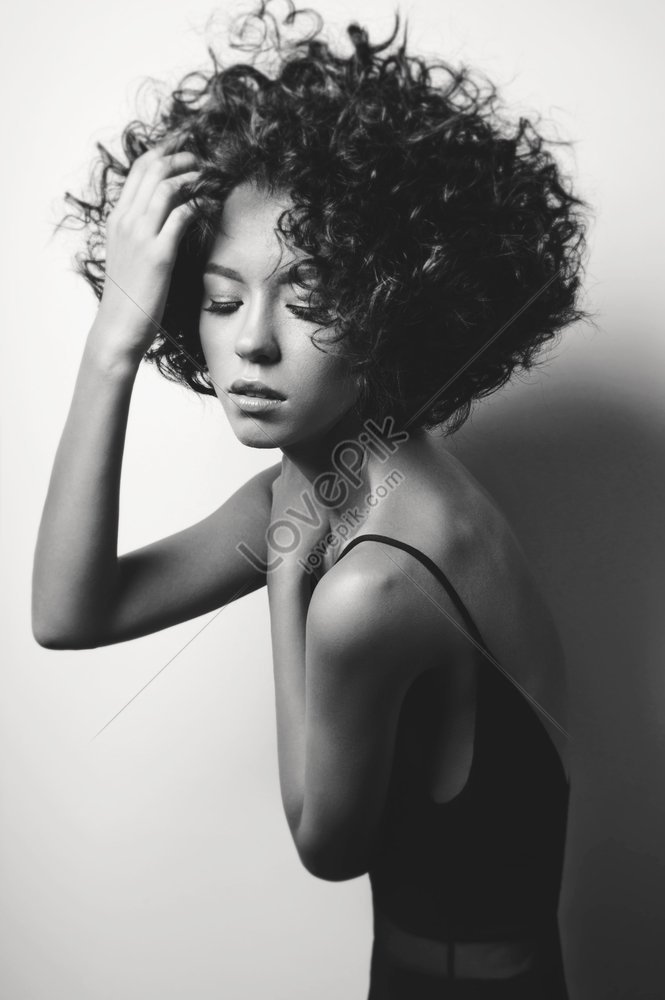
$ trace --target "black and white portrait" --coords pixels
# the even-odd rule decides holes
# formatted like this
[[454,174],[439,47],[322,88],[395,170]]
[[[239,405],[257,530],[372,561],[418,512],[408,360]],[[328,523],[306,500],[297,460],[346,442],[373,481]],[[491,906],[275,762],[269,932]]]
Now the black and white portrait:
[[17,11],[5,35],[5,267],[3,507],[2,830],[2,998],[20,1000],[655,1000],[665,995],[665,696],[662,618],[665,418],[660,177],[664,146],[659,107],[661,15],[653,6],[425,3],[258,0],[220,4],[65,4]]

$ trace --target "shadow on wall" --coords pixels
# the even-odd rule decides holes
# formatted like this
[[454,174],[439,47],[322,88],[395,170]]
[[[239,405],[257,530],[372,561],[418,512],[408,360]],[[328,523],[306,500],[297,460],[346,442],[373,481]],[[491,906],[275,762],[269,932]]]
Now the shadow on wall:
[[665,412],[652,401],[613,396],[598,374],[549,391],[540,409],[532,393],[489,401],[446,445],[495,497],[524,549],[558,625],[566,654],[570,703],[569,726],[573,740],[567,850],[559,913],[570,1000],[620,1000],[665,996],[665,949],[662,942],[665,914]]

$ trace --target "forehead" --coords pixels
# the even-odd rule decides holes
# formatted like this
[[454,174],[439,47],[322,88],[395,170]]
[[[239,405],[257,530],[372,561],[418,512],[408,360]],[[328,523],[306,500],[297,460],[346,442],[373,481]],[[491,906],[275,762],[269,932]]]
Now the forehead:
[[226,262],[233,266],[239,266],[243,263],[283,264],[296,259],[296,255],[280,243],[276,230],[279,215],[292,204],[286,194],[271,195],[247,181],[232,190],[225,202],[220,222],[220,229],[213,243],[209,257],[210,261],[221,261],[222,256],[231,258]]

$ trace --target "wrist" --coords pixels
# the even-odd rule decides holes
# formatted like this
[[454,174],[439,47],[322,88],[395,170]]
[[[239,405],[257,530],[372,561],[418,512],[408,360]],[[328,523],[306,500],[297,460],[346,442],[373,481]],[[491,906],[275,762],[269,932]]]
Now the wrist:
[[126,376],[136,376],[143,354],[129,349],[120,347],[113,343],[115,333],[105,325],[95,322],[90,329],[84,348],[84,357],[87,362],[93,365],[104,374]]

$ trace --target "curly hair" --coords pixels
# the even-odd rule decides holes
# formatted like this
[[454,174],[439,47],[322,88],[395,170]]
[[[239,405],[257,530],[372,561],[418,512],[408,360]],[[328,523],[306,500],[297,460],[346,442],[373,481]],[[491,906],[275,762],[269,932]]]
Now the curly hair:
[[[225,198],[237,184],[250,180],[271,192],[288,192],[291,206],[279,216],[278,238],[300,252],[301,262],[292,266],[291,280],[307,291],[316,322],[341,340],[361,389],[358,407],[363,416],[392,416],[398,426],[444,427],[448,435],[465,423],[474,401],[502,387],[516,370],[534,367],[540,349],[567,325],[590,316],[578,304],[584,253],[587,203],[575,195],[547,145],[567,143],[545,139],[526,117],[514,124],[499,110],[497,88],[483,76],[484,89],[469,69],[406,54],[406,37],[397,45],[400,17],[388,41],[371,45],[366,30],[353,23],[346,28],[353,50],[343,57],[321,38],[322,20],[315,11],[296,9],[291,1],[281,24],[268,9],[272,0],[261,0],[256,10],[235,20],[229,34],[231,48],[244,54],[224,67],[210,44],[211,70],[188,72],[149,122],[131,121],[121,133],[126,166],[98,142],[89,201],[65,193],[87,231],[85,250],[75,256],[76,267],[101,299],[104,281],[104,226],[134,159],[167,135],[183,134],[179,148],[196,153],[202,173],[188,190],[195,211],[178,250],[160,331],[143,357],[165,376],[202,394],[213,394],[198,333],[202,270],[218,230]],[[309,30],[294,38],[291,26],[305,15],[315,20]],[[256,64],[267,53],[273,59],[270,69]]]

